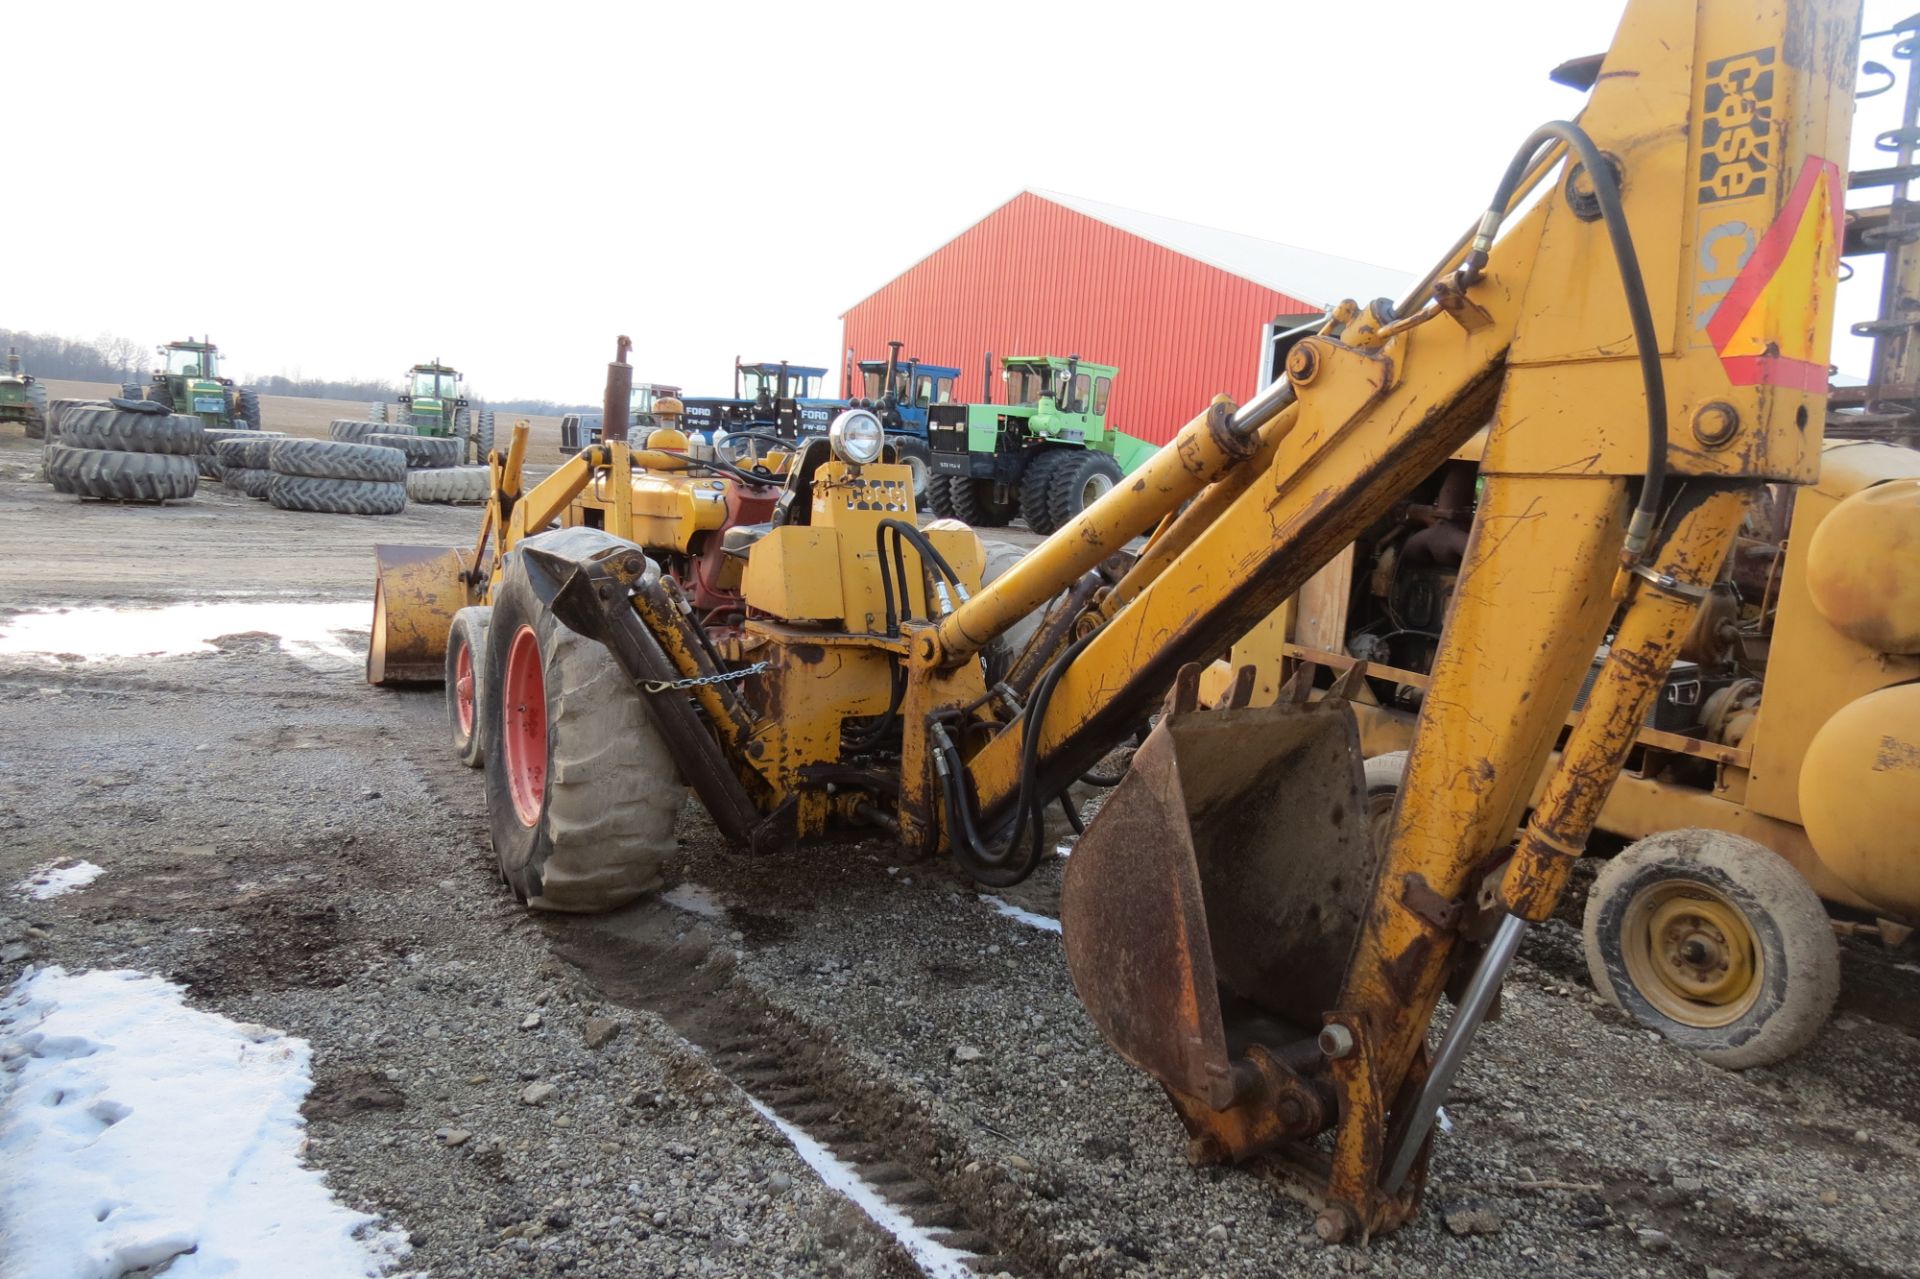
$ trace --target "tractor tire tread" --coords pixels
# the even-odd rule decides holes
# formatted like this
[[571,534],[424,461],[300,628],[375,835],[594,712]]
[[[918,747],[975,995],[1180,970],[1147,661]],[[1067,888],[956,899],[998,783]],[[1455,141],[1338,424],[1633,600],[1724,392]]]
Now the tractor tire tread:
[[201,476],[193,455],[84,448],[65,444],[48,445],[47,470],[57,489],[77,496],[124,501],[161,502],[194,497]]
[[204,430],[201,419],[188,415],[138,413],[110,408],[77,408],[64,416],[61,428],[62,442],[76,448],[118,452],[193,456],[204,451]]
[[265,495],[275,508],[284,510],[357,515],[388,515],[400,513],[406,506],[405,485],[397,481],[369,481],[330,477],[322,477],[274,472],[270,474]]
[[273,441],[268,452],[268,464],[277,474],[313,478],[399,484],[404,480],[408,462],[405,453],[397,448],[332,440],[323,441],[300,438],[282,438]]

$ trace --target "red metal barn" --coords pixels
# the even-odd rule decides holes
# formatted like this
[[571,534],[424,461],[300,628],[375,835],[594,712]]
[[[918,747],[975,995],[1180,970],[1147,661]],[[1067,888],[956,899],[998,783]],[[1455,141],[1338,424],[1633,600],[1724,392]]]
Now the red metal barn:
[[843,350],[852,347],[857,359],[884,359],[889,339],[902,340],[906,357],[962,368],[958,399],[979,401],[985,355],[1073,355],[1119,368],[1109,423],[1138,437],[1162,444],[1218,392],[1243,400],[1255,390],[1263,328],[1278,317],[1317,313],[1341,298],[1396,297],[1414,281],[1409,273],[1056,193],[1025,190],[845,312]]

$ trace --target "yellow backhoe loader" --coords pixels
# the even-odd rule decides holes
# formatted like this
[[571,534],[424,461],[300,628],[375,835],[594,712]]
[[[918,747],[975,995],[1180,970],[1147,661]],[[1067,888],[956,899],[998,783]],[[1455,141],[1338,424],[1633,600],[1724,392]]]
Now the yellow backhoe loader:
[[[655,881],[687,783],[728,839],[765,852],[836,836],[883,833],[990,886],[1019,881],[1047,852],[1041,817],[1057,796],[1158,712],[1159,719],[1069,860],[1061,902],[1067,958],[1084,1005],[1118,1053],[1162,1082],[1202,1158],[1276,1160],[1319,1200],[1318,1232],[1333,1241],[1396,1228],[1419,1203],[1434,1114],[1530,922],[1546,918],[1746,516],[1769,485],[1808,483],[1818,472],[1859,12],[1845,0],[1633,0],[1577,123],[1551,122],[1523,139],[1484,214],[1405,302],[1344,303],[1288,353],[1285,378],[1242,405],[1216,398],[1130,478],[988,583],[978,537],[954,521],[917,522],[908,468],[885,462],[878,420],[852,409],[792,456],[764,520],[728,517],[755,484],[747,471],[694,482],[678,454],[610,437],[523,493],[517,431],[474,552],[384,551],[370,677],[394,680],[470,649],[474,733],[484,758],[493,844],[504,876],[534,904],[585,909],[626,901]],[[1203,706],[1198,675],[1489,422],[1476,512],[1387,833],[1370,838],[1351,686],[1251,705],[1252,672]],[[724,573],[738,602],[703,610],[689,585],[704,562]],[[1737,267],[1711,247],[1747,231],[1758,247]],[[1435,1050],[1428,1036],[1443,992],[1455,1005]],[[608,402],[623,406],[630,369],[611,368]]]

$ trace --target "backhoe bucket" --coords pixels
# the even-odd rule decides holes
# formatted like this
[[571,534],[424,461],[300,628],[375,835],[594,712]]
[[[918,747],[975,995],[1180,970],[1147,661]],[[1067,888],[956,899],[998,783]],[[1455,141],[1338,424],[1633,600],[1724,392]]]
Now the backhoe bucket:
[[1274,1056],[1297,1060],[1334,1008],[1372,894],[1378,861],[1366,819],[1358,726],[1344,697],[1304,702],[1286,696],[1271,706],[1194,709],[1191,668],[1174,700],[1072,852],[1062,891],[1062,918],[1067,959],[1077,989],[1091,1017],[1121,1055],[1178,1094],[1223,1111],[1245,1094],[1250,1074],[1243,1058],[1255,1043]]
[[442,681],[447,640],[454,612],[472,602],[464,575],[468,567],[467,553],[451,548],[377,544],[375,550],[377,575],[367,665],[367,682],[381,686],[409,683],[437,683]]

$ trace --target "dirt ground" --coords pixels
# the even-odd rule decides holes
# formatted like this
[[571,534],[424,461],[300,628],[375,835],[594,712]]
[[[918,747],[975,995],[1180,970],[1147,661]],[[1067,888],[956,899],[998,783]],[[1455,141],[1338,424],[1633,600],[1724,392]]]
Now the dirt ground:
[[[481,781],[445,747],[441,693],[377,691],[360,678],[374,542],[466,542],[474,511],[418,507],[386,520],[291,514],[219,490],[161,509],[76,502],[36,482],[37,449],[0,427],[0,533],[11,559],[0,609],[0,680],[10,697],[0,760],[0,984],[29,964],[142,969],[185,983],[196,1005],[307,1037],[315,1047],[309,1158],[343,1200],[411,1233],[414,1265],[440,1275],[916,1275],[919,1263],[808,1166],[760,1107],[834,1151],[978,1271],[1019,1275],[1739,1276],[1757,1278],[1920,1275],[1920,1042],[1889,1020],[1849,1009],[1795,1062],[1736,1075],[1703,1064],[1637,1028],[1591,995],[1574,931],[1558,921],[1534,930],[1493,1023],[1453,1087],[1420,1219],[1362,1248],[1320,1245],[1309,1213],[1261,1170],[1194,1169],[1158,1087],[1111,1055],[1075,1000],[1056,935],[878,842],[759,860],[727,849],[696,805],[687,806],[670,894],[603,918],[529,917],[498,886],[487,842]],[[105,868],[91,887],[42,902],[7,892],[37,866],[73,857]],[[1059,864],[1007,894],[1009,907],[1056,914]]]

